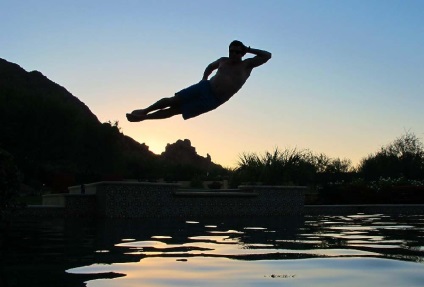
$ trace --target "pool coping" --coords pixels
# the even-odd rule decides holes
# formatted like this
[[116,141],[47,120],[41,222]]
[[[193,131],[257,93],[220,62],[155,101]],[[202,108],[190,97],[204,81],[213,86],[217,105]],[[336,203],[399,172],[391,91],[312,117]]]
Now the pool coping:
[[[424,204],[355,204],[353,205],[305,205],[302,214],[298,214],[301,216],[328,215],[336,215],[359,214],[363,213],[366,214],[378,214],[401,215],[424,215]],[[65,208],[57,205],[28,205],[27,207],[16,211],[13,215],[13,217],[30,217],[39,218],[66,217]]]
[[315,215],[326,214],[330,215],[337,214],[343,215],[344,214],[371,213],[398,214],[424,214],[424,204],[353,204],[349,205],[304,205],[304,214],[311,215]]

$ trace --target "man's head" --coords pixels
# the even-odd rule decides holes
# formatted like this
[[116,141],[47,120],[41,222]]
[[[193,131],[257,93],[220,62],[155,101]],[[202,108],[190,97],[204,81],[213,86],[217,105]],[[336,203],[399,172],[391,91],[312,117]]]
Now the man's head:
[[241,41],[235,40],[231,42],[229,46],[229,55],[231,59],[241,59],[246,53],[246,47]]

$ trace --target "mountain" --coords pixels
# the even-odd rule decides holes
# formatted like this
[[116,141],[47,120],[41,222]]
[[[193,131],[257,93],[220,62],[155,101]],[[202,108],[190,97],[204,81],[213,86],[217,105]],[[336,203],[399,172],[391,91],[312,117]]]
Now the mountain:
[[[207,171],[211,169],[222,169],[222,167],[213,163],[209,157],[205,158],[198,155],[188,140],[178,141],[174,144],[168,145],[166,151],[161,155],[157,155],[150,151],[147,145],[139,143],[133,139],[121,133],[117,123],[101,123],[86,105],[63,87],[50,80],[38,71],[27,72],[18,65],[0,58],[0,147],[13,155],[17,164],[23,175],[23,180],[30,185],[35,186],[49,185],[54,186],[56,181],[61,181],[61,185],[105,179],[119,179],[128,178],[149,179],[162,178],[176,170],[175,166],[191,166],[191,170]],[[169,177],[176,178],[175,172]]]
[[210,168],[213,164],[210,156],[208,153],[206,158],[201,156],[196,153],[196,148],[192,146],[190,140],[185,139],[183,140],[179,140],[173,144],[168,144],[165,149],[165,150],[161,155],[162,157],[170,162],[177,164],[191,164],[206,170],[206,169]]

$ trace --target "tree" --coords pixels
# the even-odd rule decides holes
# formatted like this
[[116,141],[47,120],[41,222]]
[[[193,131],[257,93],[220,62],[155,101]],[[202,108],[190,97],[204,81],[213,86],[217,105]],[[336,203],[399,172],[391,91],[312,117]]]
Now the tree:
[[362,160],[359,167],[359,171],[366,180],[376,180],[381,177],[388,178],[396,178],[403,177],[407,179],[418,180],[424,180],[424,147],[422,143],[416,135],[410,132],[406,132],[405,134],[397,138],[390,144],[382,147],[377,153],[369,155],[368,157]]

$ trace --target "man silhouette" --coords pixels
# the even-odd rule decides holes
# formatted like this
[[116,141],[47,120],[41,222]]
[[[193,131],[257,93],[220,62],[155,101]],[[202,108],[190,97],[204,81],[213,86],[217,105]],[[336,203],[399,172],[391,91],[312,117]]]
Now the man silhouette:
[[[185,120],[215,109],[230,99],[235,94],[239,91],[249,77],[253,68],[257,67],[267,62],[271,57],[271,53],[266,51],[247,47],[240,41],[235,40],[229,44],[229,57],[223,57],[213,62],[207,66],[200,82],[178,92],[173,97],[163,98],[152,105],[144,109],[139,109],[126,114],[128,121],[133,122],[139,122],[144,120],[161,119],[169,118],[175,115],[181,114]],[[243,60],[242,58],[247,52],[256,56]],[[209,75],[217,69],[216,74],[208,81]]]

